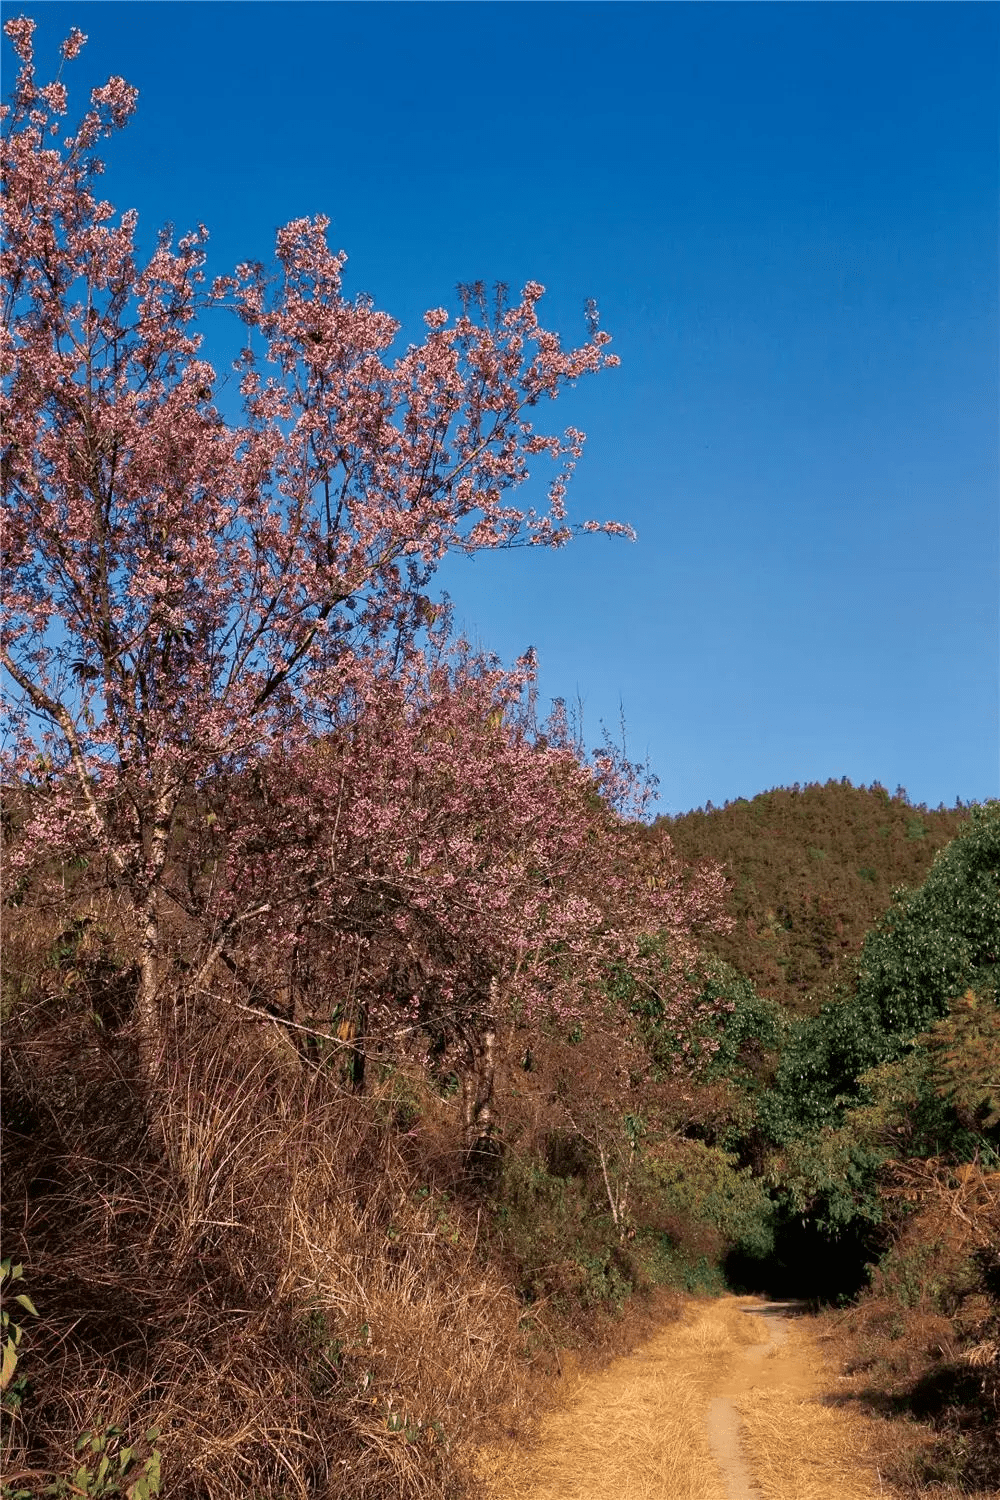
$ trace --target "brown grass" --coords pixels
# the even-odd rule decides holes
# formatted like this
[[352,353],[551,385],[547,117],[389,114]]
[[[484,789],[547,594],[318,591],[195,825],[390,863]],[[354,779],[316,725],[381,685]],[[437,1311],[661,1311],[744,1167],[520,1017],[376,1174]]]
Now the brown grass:
[[898,1168],[899,1194],[909,1206],[893,1245],[873,1277],[872,1286],[850,1310],[824,1318],[827,1347],[848,1374],[842,1388],[859,1412],[882,1414],[893,1437],[883,1468],[907,1496],[971,1497],[994,1500],[1000,1495],[1000,1318],[998,1291],[1000,1256],[1000,1174],[984,1172],[976,1162],[957,1166],[931,1160],[902,1163]]
[[6,1483],[35,1492],[72,1469],[75,1438],[115,1425],[147,1455],[141,1434],[156,1425],[165,1494],[184,1500],[447,1496],[463,1492],[466,1456],[493,1436],[522,1432],[552,1373],[571,1364],[559,1343],[580,1336],[581,1364],[608,1354],[671,1315],[670,1297],[636,1299],[620,1320],[595,1306],[583,1328],[542,1300],[527,1309],[514,1293],[517,1268],[497,1235],[491,1240],[465,1175],[457,1110],[415,1074],[384,1076],[372,1065],[362,1099],[341,1085],[338,1073],[309,1067],[274,1027],[249,1024],[219,1001],[178,1002],[168,1021],[173,1047],[160,1097],[145,1097],[127,1031],[134,958],[111,899],[8,912],[4,940],[4,1253],[25,1264],[25,1283],[41,1314],[25,1324],[18,1374],[30,1382],[20,1408],[5,1408],[0,1458]]
[[542,1419],[533,1448],[492,1447],[479,1454],[479,1479],[490,1500],[693,1500],[725,1500],[725,1492],[710,1451],[705,1422],[707,1397],[736,1350],[758,1338],[752,1323],[732,1301],[701,1301],[689,1304],[682,1319],[670,1324],[639,1350],[597,1374],[584,1376],[565,1392],[563,1407]]
[[[457,1487],[454,1446],[488,1430],[498,1406],[516,1413],[523,1402],[521,1307],[478,1253],[476,1210],[430,1174],[421,1178],[418,1145],[396,1123],[399,1077],[357,1100],[331,1079],[288,1069],[226,1017],[182,1036],[159,1108],[167,1155],[153,1148],[130,1084],[128,1049],[61,1001],[5,1035],[8,1117],[3,1252],[25,1263],[25,1284],[41,1315],[25,1330],[20,1370],[32,1383],[21,1411],[4,1423],[4,1479],[30,1486],[69,1472],[76,1434],[117,1424],[131,1437],[156,1424],[165,1493],[183,1500],[245,1500],[251,1496],[383,1497],[449,1494]],[[419,1106],[438,1166],[451,1123],[444,1105],[425,1095]]]
[[898,1495],[884,1476],[887,1443],[886,1424],[863,1418],[859,1413],[825,1405],[815,1398],[805,1398],[793,1390],[757,1388],[738,1399],[743,1445],[763,1500],[867,1500]]

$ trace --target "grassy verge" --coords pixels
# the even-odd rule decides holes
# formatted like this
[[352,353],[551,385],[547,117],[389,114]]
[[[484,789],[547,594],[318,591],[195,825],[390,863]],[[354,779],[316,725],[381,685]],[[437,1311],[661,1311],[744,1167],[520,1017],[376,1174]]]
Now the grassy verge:
[[20,1263],[38,1318],[24,1314],[17,1375],[3,1396],[5,1494],[38,1493],[79,1469],[76,1439],[117,1429],[127,1446],[155,1427],[164,1494],[210,1500],[255,1496],[445,1494],[455,1487],[453,1447],[520,1399],[523,1310],[512,1290],[480,1254],[476,1213],[414,1167],[398,1123],[399,1085],[393,1079],[361,1101],[321,1077],[304,1077],[221,1022],[186,1038],[158,1107],[167,1150],[155,1148],[131,1093],[126,1067],[98,1034],[92,1048],[67,1052],[64,1034],[43,1067],[41,1031],[8,1046],[4,1253]]
[[957,1166],[927,1160],[902,1165],[896,1191],[904,1197],[906,1211],[893,1246],[874,1272],[870,1288],[848,1310],[825,1314],[829,1344],[847,1374],[845,1393],[858,1411],[889,1419],[900,1440],[886,1463],[886,1471],[906,1494],[994,1499],[1000,1490],[1000,1175],[972,1163]]

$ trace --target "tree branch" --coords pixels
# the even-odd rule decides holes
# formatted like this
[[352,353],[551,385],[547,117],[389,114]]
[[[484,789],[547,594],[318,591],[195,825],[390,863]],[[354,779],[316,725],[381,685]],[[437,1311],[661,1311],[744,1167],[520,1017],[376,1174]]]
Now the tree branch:
[[13,679],[26,694],[37,711],[45,715],[60,728],[67,742],[71,760],[95,836],[100,840],[106,840],[112,862],[119,873],[125,873],[126,863],[120,852],[109,839],[107,827],[94,794],[87,768],[86,758],[72,717],[64,705],[44,692],[38,685],[25,675],[13,660],[5,647],[0,647],[0,661]]

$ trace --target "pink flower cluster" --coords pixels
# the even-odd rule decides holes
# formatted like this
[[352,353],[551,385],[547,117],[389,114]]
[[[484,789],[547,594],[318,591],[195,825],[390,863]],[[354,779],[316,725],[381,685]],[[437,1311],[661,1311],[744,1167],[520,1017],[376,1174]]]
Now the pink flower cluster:
[[[626,822],[609,809],[634,789],[635,773],[607,753],[588,766],[569,745],[530,729],[531,662],[507,672],[447,643],[447,618],[425,590],[447,552],[565,543],[576,530],[632,535],[620,522],[569,524],[565,492],[585,434],[538,430],[536,410],[578,379],[616,363],[594,321],[587,341],[569,350],[537,318],[543,287],[530,281],[513,306],[472,291],[458,317],[429,310],[424,341],[394,353],[398,323],[341,287],[345,256],[328,248],[326,218],[295,220],[277,233],[277,282],[249,263],[207,284],[205,227],[138,257],[135,217],[96,197],[93,145],[126,125],[138,93],[117,76],[91,92],[91,106],[61,147],[47,143],[67,106],[63,83],[34,83],[31,21],[21,16],[4,27],[21,63],[3,132],[5,318],[0,346],[3,438],[2,587],[5,606],[6,772],[30,795],[31,814],[19,858],[88,846],[112,863],[144,935],[144,986],[155,986],[167,873],[186,850],[193,913],[205,935],[243,931],[253,911],[271,953],[324,932],[328,964],[374,995],[406,994],[456,1011],[498,980],[511,1010],[546,1007],[565,1017],[586,1000],[612,956],[632,954],[651,923],[683,949],[699,925],[718,917],[718,883],[686,881],[665,850],[652,885],[638,878]],[[217,373],[200,355],[199,315],[218,305],[235,309],[247,334],[238,362],[242,420],[227,422],[216,403]],[[546,509],[521,507],[515,494],[537,460],[555,464]],[[191,807],[205,805],[214,815],[191,834]],[[74,30],[61,50],[75,59],[86,38]]]

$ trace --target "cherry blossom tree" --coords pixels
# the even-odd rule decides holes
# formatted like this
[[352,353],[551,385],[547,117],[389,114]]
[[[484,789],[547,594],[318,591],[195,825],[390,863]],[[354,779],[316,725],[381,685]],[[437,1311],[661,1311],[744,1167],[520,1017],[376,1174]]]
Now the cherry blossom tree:
[[[343,287],[344,255],[329,250],[326,218],[296,220],[277,233],[275,272],[250,263],[209,281],[205,227],[139,255],[136,218],[98,197],[96,145],[128,124],[138,94],[119,77],[96,89],[76,131],[63,137],[64,83],[36,83],[30,19],[5,24],[20,65],[3,126],[2,487],[6,770],[28,808],[13,862],[84,852],[105,864],[134,919],[141,971],[134,1024],[147,1080],[155,1082],[163,1045],[164,926],[180,911],[198,935],[194,987],[256,945],[301,967],[308,934],[323,934],[327,968],[345,979],[359,1030],[388,1036],[409,993],[414,1031],[470,1058],[469,1135],[488,1127],[496,1013],[577,1004],[610,952],[625,953],[643,924],[670,928],[681,951],[701,922],[718,918],[719,880],[686,886],[667,851],[659,877],[624,857],[625,821],[609,804],[623,788],[611,757],[585,765],[558,733],[531,730],[523,710],[534,670],[527,660],[510,673],[448,645],[441,607],[426,590],[446,553],[563,544],[577,531],[631,534],[619,522],[568,524],[565,491],[585,435],[538,429],[537,409],[579,378],[617,363],[591,314],[586,342],[569,350],[538,322],[539,285],[530,282],[514,304],[468,287],[458,316],[430,310],[422,342],[398,349],[399,324]],[[206,317],[227,311],[239,319],[238,420],[223,414],[220,379],[201,351]],[[544,507],[516,504],[515,493],[538,462],[553,466]],[[61,48],[64,63],[75,59],[86,38],[75,29]]]
[[225,954],[232,918],[260,891],[269,891],[268,911],[227,958],[232,973],[242,970],[244,992],[258,982],[271,1004],[288,976],[284,1015],[350,1047],[352,1067],[363,1069],[366,1057],[408,1054],[462,1079],[467,1144],[489,1135],[497,1055],[543,1023],[565,1032],[583,1016],[612,1002],[608,981],[616,966],[642,967],[651,931],[669,944],[673,967],[658,979],[680,1022],[696,999],[697,934],[722,920],[722,872],[684,870],[665,838],[625,817],[615,801],[642,787],[638,771],[606,748],[585,761],[557,715],[539,728],[532,712],[533,662],[527,657],[511,671],[448,640],[442,628],[436,658],[424,651],[402,671],[367,679],[366,710],[314,745],[264,757],[235,798],[229,787],[215,786],[193,828],[201,848],[186,866],[201,873],[182,899],[203,926],[220,933],[216,953]]

